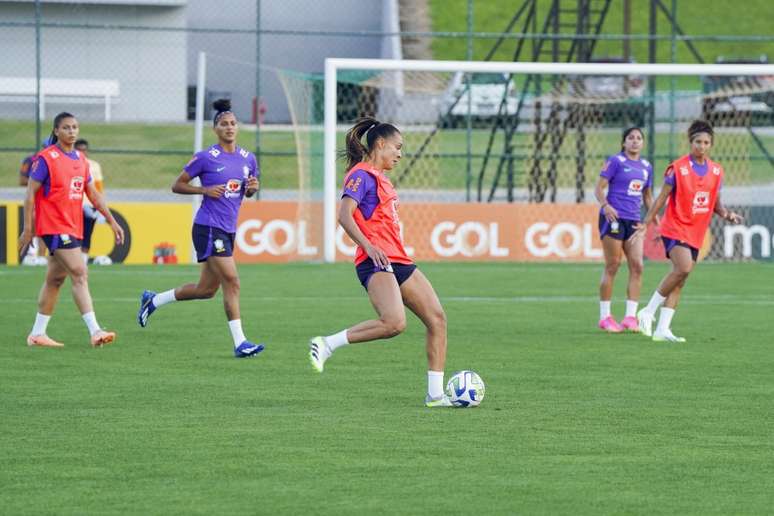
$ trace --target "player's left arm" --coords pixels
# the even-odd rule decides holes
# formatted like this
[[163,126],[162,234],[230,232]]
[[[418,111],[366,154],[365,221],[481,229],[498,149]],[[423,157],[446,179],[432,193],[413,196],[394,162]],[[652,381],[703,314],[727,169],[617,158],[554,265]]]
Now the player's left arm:
[[741,223],[744,220],[743,217],[735,212],[724,207],[721,201],[720,193],[718,192],[717,200],[715,204],[714,213],[716,214],[725,220],[732,223],[737,224]]
[[257,165],[257,161],[254,157],[250,164],[251,164],[252,170],[250,174],[248,175],[245,193],[245,197],[251,197],[256,194],[260,186],[260,183],[258,177],[260,173]]
[[88,181],[86,184],[86,192],[87,196],[97,211],[102,214],[110,225],[115,237],[116,244],[123,244],[124,240],[124,232],[120,225],[117,222],[108,208],[107,204],[102,195],[97,189],[93,183],[93,181]]

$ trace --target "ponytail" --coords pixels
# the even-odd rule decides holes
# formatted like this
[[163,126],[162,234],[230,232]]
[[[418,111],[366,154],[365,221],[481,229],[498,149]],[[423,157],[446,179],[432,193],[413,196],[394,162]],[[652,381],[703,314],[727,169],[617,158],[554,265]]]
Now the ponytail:
[[57,143],[58,139],[54,131],[58,128],[64,118],[75,118],[75,116],[68,112],[61,112],[54,118],[52,131],[49,137],[49,145],[53,145]]
[[[346,133],[345,140],[345,148],[340,154],[347,160],[347,171],[357,164],[357,163],[366,159],[373,150],[379,138],[387,138],[400,132],[394,125],[387,123],[382,123],[372,117],[361,117],[355,121],[354,126]],[[365,135],[365,144],[361,141]]]

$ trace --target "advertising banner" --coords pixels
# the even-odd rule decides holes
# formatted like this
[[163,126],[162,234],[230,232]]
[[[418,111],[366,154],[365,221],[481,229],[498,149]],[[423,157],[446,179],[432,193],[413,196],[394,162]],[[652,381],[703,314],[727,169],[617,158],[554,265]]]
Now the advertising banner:
[[[126,237],[124,245],[116,245],[112,232],[106,223],[96,224],[92,238],[91,256],[108,255],[114,263],[140,264],[163,263],[191,263],[191,239],[192,209],[189,203],[111,203],[110,209],[119,224],[123,227]],[[23,226],[23,204],[18,202],[1,202],[0,207],[0,263],[18,264],[17,242]]]

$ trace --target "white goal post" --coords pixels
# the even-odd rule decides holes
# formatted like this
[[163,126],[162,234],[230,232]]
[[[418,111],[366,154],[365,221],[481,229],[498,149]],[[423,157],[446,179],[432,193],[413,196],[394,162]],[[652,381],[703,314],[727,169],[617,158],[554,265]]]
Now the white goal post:
[[324,261],[330,263],[336,260],[336,206],[337,202],[336,167],[337,120],[337,75],[340,70],[355,70],[409,72],[441,72],[525,74],[602,76],[636,74],[647,76],[774,76],[774,65],[722,64],[711,65],[693,64],[647,64],[504,62],[358,59],[337,58],[328,58],[325,62],[324,87],[324,130],[323,235]]

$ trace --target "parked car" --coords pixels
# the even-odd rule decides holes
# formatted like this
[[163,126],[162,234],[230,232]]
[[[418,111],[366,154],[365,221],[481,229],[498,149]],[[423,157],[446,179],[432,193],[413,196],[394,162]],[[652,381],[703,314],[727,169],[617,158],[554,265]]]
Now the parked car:
[[[728,126],[774,126],[774,76],[704,76],[702,80],[703,97],[702,102],[702,109],[703,117],[715,125]],[[728,58],[720,57],[715,61],[720,64],[768,64],[768,58],[765,54],[755,58]]]
[[[605,125],[623,126],[644,125],[648,107],[645,98],[646,81],[642,75],[589,75],[570,77],[568,83],[568,94],[572,97],[576,97],[591,110],[594,119]],[[591,63],[633,63],[633,61],[617,57],[592,58]]]
[[[518,103],[513,79],[508,74],[494,73],[477,73],[467,74],[456,71],[440,102],[440,110],[443,126],[451,127],[465,126],[468,113],[468,100],[470,99],[470,113],[475,125],[488,124],[497,114],[504,95],[506,102],[504,109],[504,114],[515,114]],[[470,88],[467,92],[467,78],[470,74]]]

